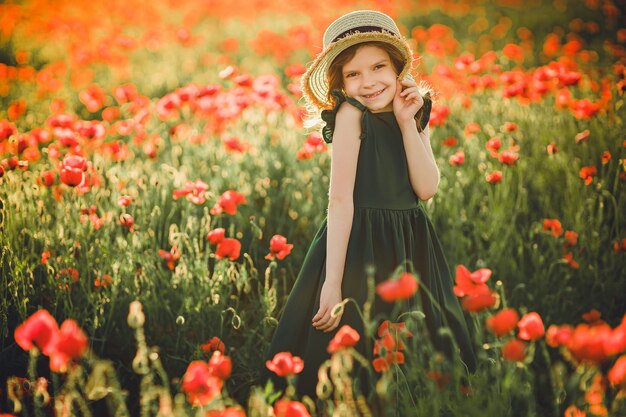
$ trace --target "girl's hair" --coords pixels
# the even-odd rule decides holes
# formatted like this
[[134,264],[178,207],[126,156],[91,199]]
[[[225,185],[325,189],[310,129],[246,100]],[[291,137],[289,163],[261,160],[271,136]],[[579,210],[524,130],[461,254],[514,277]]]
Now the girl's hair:
[[[374,41],[369,41],[350,46],[343,51],[333,60],[328,69],[327,77],[329,82],[328,89],[327,98],[329,102],[335,105],[335,97],[331,94],[332,90],[336,89],[343,90],[343,82],[342,67],[354,57],[358,49],[364,46],[375,46],[385,51],[389,56],[396,74],[401,72],[405,64],[403,55],[398,49],[386,42]],[[426,83],[421,83],[418,87],[424,99],[432,100],[431,93],[431,89]],[[419,121],[423,112],[423,106],[414,117]]]

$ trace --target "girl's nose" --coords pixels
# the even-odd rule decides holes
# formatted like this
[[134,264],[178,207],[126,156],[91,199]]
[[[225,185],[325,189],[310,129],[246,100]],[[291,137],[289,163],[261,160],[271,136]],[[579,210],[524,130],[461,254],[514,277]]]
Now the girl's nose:
[[368,75],[364,74],[362,78],[363,86],[366,87],[370,87],[374,85],[375,83],[374,77],[372,75]]

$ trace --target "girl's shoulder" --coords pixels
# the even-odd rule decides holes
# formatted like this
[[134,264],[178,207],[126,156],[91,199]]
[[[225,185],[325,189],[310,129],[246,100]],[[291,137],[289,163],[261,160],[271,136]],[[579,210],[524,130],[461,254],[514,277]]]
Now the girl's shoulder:
[[[333,108],[322,110],[321,115],[322,120],[326,123],[321,132],[323,138],[326,143],[332,143],[332,138],[336,124],[337,114],[343,103],[348,103],[357,109],[361,112],[363,117],[366,112],[366,107],[357,100],[352,97],[348,96],[342,91],[338,89],[335,89],[330,92],[335,98],[335,104]],[[365,131],[362,125],[361,134],[361,139],[364,139]]]

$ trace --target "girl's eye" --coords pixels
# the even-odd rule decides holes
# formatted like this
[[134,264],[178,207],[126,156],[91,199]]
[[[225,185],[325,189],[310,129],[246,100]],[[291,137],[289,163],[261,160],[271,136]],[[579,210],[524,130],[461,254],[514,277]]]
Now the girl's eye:
[[377,69],[385,67],[385,64],[379,64],[375,66],[375,69]]
[[348,73],[347,75],[346,73],[346,78],[348,78],[352,77],[356,75],[356,73]]

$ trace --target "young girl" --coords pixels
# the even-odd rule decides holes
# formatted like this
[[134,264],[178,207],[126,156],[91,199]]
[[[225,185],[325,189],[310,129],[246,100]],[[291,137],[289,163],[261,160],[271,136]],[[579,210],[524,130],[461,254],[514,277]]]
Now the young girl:
[[[326,124],[322,130],[324,141],[333,144],[328,213],[311,244],[264,359],[259,383],[263,386],[269,377],[279,389],[285,388],[285,381],[268,370],[264,364],[280,352],[290,352],[304,361],[304,369],[298,375],[297,393],[316,398],[317,373],[320,365],[330,357],[327,346],[339,328],[345,324],[355,329],[361,337],[356,347],[366,358],[372,358],[372,352],[365,352],[363,323],[355,307],[349,302],[337,317],[331,317],[332,308],[346,298],[353,298],[362,307],[367,298],[367,266],[374,265],[376,283],[387,280],[399,265],[412,264],[421,281],[436,300],[434,304],[422,289],[405,305],[406,311],[415,309],[419,298],[431,339],[437,349],[452,357],[452,343],[438,336],[438,330],[445,325],[450,328],[460,349],[461,358],[471,372],[475,369],[476,361],[465,317],[453,292],[453,279],[438,238],[420,200],[428,200],[436,193],[439,182],[439,172],[431,149],[428,122],[431,102],[429,92],[423,96],[411,75],[412,51],[391,18],[380,12],[364,10],[342,16],[330,25],[324,34],[324,48],[302,77],[302,88],[305,98],[319,109]],[[372,316],[391,313],[394,306],[376,296],[372,309]]]

